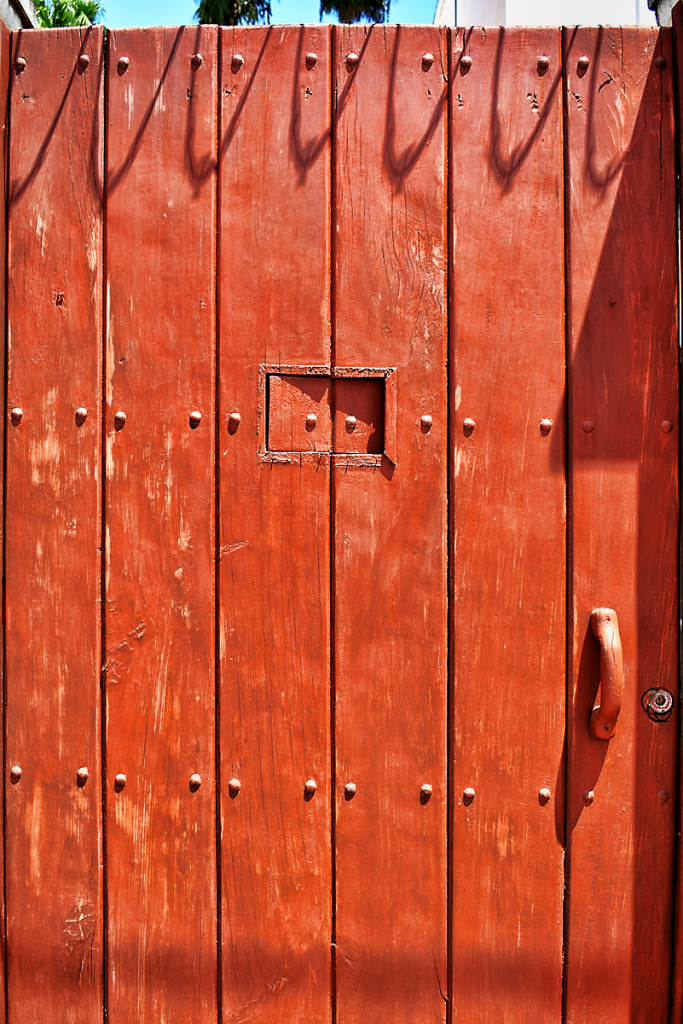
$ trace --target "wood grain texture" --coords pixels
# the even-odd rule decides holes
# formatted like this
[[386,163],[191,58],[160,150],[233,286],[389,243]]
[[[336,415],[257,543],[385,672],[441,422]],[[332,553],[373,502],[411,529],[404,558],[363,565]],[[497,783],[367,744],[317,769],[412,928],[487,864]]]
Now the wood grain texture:
[[[564,423],[564,282],[560,36],[558,29],[459,29],[451,38],[450,192],[452,235],[451,373],[452,475],[453,669],[452,996],[454,1022],[557,1022],[561,1021],[565,663],[565,487],[563,467]],[[539,71],[538,56],[548,57],[548,68]]]
[[[673,894],[676,827],[677,706],[669,722],[651,722],[641,707],[641,694],[655,686],[677,693],[678,404],[675,194],[671,32],[645,28],[564,30],[567,93],[568,299],[571,489],[570,533],[573,559],[573,612],[568,723],[568,796],[569,878],[565,990],[567,1022],[618,1024],[647,1020],[651,1024],[669,1021]],[[618,614],[624,658],[624,695],[614,737],[608,741],[593,740],[587,727],[599,680],[599,647],[590,630],[591,609],[605,604]],[[595,800],[587,807],[582,794],[593,791]],[[591,59],[587,71],[578,64],[582,55]]]
[[[380,466],[353,466],[337,455],[333,465],[335,685],[336,701],[336,979],[338,1024],[385,1022],[420,1024],[445,1020],[447,884],[446,855],[446,661],[446,506],[445,119],[446,72],[445,33],[440,28],[334,27],[335,146],[333,223],[335,300],[334,355],[335,367],[397,367],[396,466],[385,458]],[[421,416],[433,417],[431,431],[422,432]],[[356,784],[356,796],[345,799],[345,784]],[[421,799],[421,786],[432,786],[431,798]],[[356,64],[346,63],[349,52],[359,56]]]
[[[8,1017],[19,1024],[45,1020],[91,1023],[102,1016],[101,762],[100,755],[101,402],[103,30],[17,33],[13,37],[13,60],[24,59],[25,69],[11,74],[11,118],[14,143],[9,162],[8,341],[6,572],[6,625],[13,642],[6,647],[6,852]],[[87,409],[86,421],[79,426],[74,413],[79,406]],[[87,766],[89,779],[79,787],[76,772]],[[23,416],[13,424],[8,410],[21,407]],[[22,768],[19,780],[9,772],[10,765]],[[78,64],[79,54],[90,60],[85,70]]]
[[[331,854],[330,847],[330,768],[329,455],[307,450],[271,463],[259,459],[266,424],[259,422],[259,364],[329,366],[330,118],[329,28],[276,27],[221,30],[220,305],[220,705],[223,904],[222,931],[223,1019],[227,1022],[321,1024],[330,1019]],[[319,393],[319,428],[329,450],[328,382],[312,376],[309,392]],[[302,424],[312,406],[292,403],[301,420],[286,429],[303,444]],[[305,800],[304,785],[310,778],[318,784],[314,797]],[[228,426],[228,416],[237,410],[242,418],[237,429]],[[242,783],[238,794],[228,786],[232,778]]]
[[[215,1022],[217,1010],[216,942],[217,914],[216,878],[214,544],[216,29],[184,28],[110,32],[108,57],[106,276],[108,296],[106,358],[106,749],[109,1019],[114,1024],[132,1022]],[[197,772],[202,784],[193,792],[188,779]],[[114,416],[124,411],[126,424],[117,431]],[[122,790],[114,786],[119,772],[128,778]],[[199,425],[192,427],[191,412],[201,413]]]

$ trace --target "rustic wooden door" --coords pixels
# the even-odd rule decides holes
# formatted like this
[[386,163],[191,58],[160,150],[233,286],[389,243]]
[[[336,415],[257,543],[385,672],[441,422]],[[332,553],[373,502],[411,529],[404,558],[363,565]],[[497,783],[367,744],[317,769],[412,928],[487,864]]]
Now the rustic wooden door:
[[679,358],[674,33],[649,29],[457,29],[387,26],[194,28],[0,33],[0,108],[6,143],[6,406],[4,438],[4,1004],[7,1024],[47,1021],[176,1024],[456,1024],[669,1024],[683,1012],[683,930],[676,923],[679,804]]

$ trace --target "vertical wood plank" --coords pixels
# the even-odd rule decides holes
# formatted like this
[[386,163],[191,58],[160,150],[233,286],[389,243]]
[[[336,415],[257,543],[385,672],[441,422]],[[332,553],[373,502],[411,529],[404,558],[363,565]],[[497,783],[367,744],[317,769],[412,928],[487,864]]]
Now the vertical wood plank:
[[[220,308],[220,721],[221,757],[223,1020],[320,1024],[330,1018],[331,860],[330,848],[329,565],[329,456],[311,451],[260,459],[267,435],[258,390],[266,386],[258,364],[263,364],[329,368],[330,119],[330,29],[322,27],[221,29]],[[300,444],[329,446],[329,414],[321,406],[316,431]],[[287,416],[291,438],[303,435],[304,405],[298,429]],[[318,784],[313,798],[305,799],[304,787],[309,778]],[[272,389],[271,404],[287,397],[282,388]]]
[[[101,764],[100,760],[101,392],[103,30],[72,29],[53,33],[23,32],[13,36],[13,60],[26,63],[12,73],[11,110],[14,143],[9,161],[7,470],[6,543],[6,627],[12,642],[6,647],[6,765],[21,768],[21,777],[6,770],[6,855],[8,1008],[11,1021],[60,1020],[85,1024],[102,1018]],[[78,782],[80,768],[88,768],[88,780]],[[82,423],[75,411],[83,406],[88,414]]]
[[[669,1020],[675,837],[678,708],[667,722],[651,722],[640,704],[643,693],[658,686],[677,694],[678,387],[675,174],[671,35],[648,28],[565,30],[567,90],[567,179],[569,247],[568,314],[570,368],[571,536],[573,559],[573,617],[567,811],[570,859],[565,1018],[571,1022]],[[587,727],[599,680],[598,650],[588,622],[594,606],[610,606],[617,611],[624,654],[625,680],[621,714],[611,741],[593,740]],[[594,801],[587,806],[582,796],[594,792]]]
[[[437,28],[366,27],[334,28],[335,136],[334,193],[335,367],[396,367],[396,462],[375,455],[376,465],[353,465],[353,456],[333,456],[336,739],[336,943],[337,1019],[340,1024],[383,1022],[433,1022],[445,1020],[447,883],[446,857],[447,623],[445,216],[446,32]],[[421,427],[421,416],[432,416],[431,429]],[[344,792],[348,782],[357,787],[351,800]],[[422,785],[431,786],[431,797],[421,796]]]
[[452,997],[454,1022],[561,1021],[565,663],[564,294],[562,175],[562,103],[559,29],[458,29],[451,38],[451,163],[450,190],[452,241],[451,365],[453,602],[453,680]]
[[[216,1021],[216,942],[214,537],[216,28],[182,28],[111,32],[108,53],[106,276],[108,292],[106,370],[106,740],[109,1017],[110,1022]],[[127,777],[123,787],[114,783],[118,774]],[[195,773],[202,779],[198,787],[189,783]]]

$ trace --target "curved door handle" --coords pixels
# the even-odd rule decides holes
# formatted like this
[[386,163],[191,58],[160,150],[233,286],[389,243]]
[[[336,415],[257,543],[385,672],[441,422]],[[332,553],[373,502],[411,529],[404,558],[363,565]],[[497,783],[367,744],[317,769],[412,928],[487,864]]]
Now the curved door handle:
[[594,737],[603,740],[608,740],[613,736],[620,711],[623,685],[623,654],[616,612],[610,608],[595,608],[591,614],[591,628],[600,646],[600,704],[594,707],[590,717],[589,729]]

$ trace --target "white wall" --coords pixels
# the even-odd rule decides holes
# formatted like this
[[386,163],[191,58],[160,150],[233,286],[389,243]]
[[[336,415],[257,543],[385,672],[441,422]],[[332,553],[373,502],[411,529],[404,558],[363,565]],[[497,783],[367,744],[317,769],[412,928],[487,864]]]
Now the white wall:
[[657,24],[654,12],[648,10],[647,0],[438,0],[434,23],[456,25],[530,25],[615,24]]

